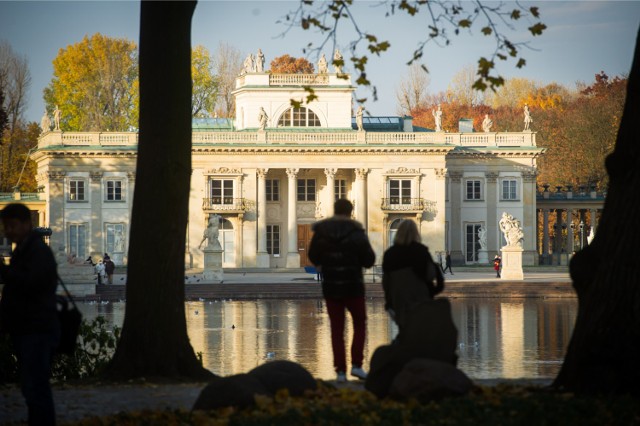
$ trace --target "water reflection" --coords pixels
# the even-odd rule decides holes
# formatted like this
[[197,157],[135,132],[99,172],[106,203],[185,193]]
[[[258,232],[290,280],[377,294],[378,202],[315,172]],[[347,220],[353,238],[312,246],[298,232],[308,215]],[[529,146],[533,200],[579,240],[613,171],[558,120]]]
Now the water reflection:
[[[265,301],[186,302],[188,331],[194,350],[202,353],[204,366],[217,374],[229,375],[247,371],[270,359],[285,359],[301,363],[318,378],[334,378],[328,315],[323,302],[314,300],[263,300]],[[459,331],[459,367],[472,378],[550,378],[556,375],[561,365],[577,313],[577,300],[556,299],[453,299],[452,306],[454,319]],[[365,348],[365,360],[369,360],[375,348],[392,340],[397,332],[395,325],[386,315],[383,300],[369,300],[367,304],[367,340]],[[111,323],[121,326],[124,318],[124,303],[86,304],[79,305],[88,319],[102,314]],[[345,338],[349,343],[352,338],[352,329],[348,322]]]

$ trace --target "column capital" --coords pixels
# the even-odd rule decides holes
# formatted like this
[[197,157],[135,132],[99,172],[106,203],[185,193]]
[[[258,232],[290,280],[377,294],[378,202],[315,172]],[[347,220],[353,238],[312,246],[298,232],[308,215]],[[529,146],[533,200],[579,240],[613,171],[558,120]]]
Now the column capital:
[[90,172],[90,178],[92,182],[97,183],[101,182],[103,176],[103,172]]
[[485,176],[487,183],[494,183],[496,182],[498,177],[499,177],[499,174],[494,172],[487,172],[486,171]]
[[129,171],[131,172],[127,172],[127,177],[129,181],[135,181],[136,177],[136,172],[134,171]]
[[50,181],[54,182],[58,182],[63,181],[66,175],[66,171],[49,171],[48,173],[48,177]]
[[287,168],[286,171],[287,175],[289,178],[290,179],[294,179],[296,178],[299,171],[299,168]]
[[522,175],[524,182],[535,182],[536,180],[537,175],[536,171],[532,171],[528,172],[523,172]]
[[268,168],[257,168],[256,171],[257,177],[260,179],[265,179],[267,174],[269,170]]
[[355,170],[356,178],[361,179],[365,179],[367,174],[368,174],[369,170],[368,168],[357,168],[353,170]]
[[326,174],[327,179],[334,179],[337,172],[338,169],[336,168],[325,168],[324,170],[325,176]]
[[449,176],[452,182],[460,182],[461,179],[463,175],[464,174],[460,171],[449,171]]
[[445,179],[447,173],[447,169],[445,168],[435,168],[434,170],[436,178],[440,180]]

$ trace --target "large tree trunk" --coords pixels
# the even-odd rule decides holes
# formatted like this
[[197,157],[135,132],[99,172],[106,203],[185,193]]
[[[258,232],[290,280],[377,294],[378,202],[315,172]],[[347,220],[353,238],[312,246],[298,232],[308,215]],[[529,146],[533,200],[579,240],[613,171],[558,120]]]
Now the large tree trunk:
[[161,2],[143,1],[141,7],[140,50],[140,127],[137,169],[130,237],[126,312],[121,338],[106,376],[119,379],[139,377],[204,378],[212,375],[198,363],[187,334],[184,304],[184,257],[191,170],[191,84],[190,43],[191,19],[196,2]]
[[637,42],[634,60],[628,82],[626,103],[617,138],[615,150],[606,160],[606,167],[610,177],[610,184],[601,220],[593,243],[575,255],[570,265],[571,276],[579,299],[579,309],[575,327],[562,368],[554,383],[555,387],[575,392],[616,394],[625,393],[640,395],[640,275],[640,257],[637,252],[640,238],[640,50],[640,37]]

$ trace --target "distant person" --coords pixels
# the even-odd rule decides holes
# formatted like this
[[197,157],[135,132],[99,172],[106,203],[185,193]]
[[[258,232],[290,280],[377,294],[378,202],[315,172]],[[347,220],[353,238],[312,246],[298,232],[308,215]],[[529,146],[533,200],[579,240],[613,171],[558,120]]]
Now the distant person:
[[442,256],[442,252],[438,252],[438,264],[441,271],[442,272],[444,272],[443,261]]
[[115,269],[115,263],[109,258],[107,258],[104,263],[104,271],[107,276],[108,282],[108,284],[113,284],[113,276]]
[[429,300],[444,290],[444,280],[441,270],[434,262],[427,246],[421,244],[421,237],[414,221],[409,219],[402,221],[395,236],[394,243],[385,253],[383,259],[383,287],[385,295],[385,308],[396,322],[401,330],[405,323],[405,319],[412,307],[426,300]]
[[451,268],[451,259],[450,252],[448,251],[446,252],[445,261],[445,267],[443,271],[443,274],[446,274],[447,268],[452,275],[454,275]]
[[103,264],[101,258],[96,264],[95,268],[96,274],[98,277],[98,285],[100,285],[104,284],[105,272],[104,262]]
[[53,253],[38,234],[33,231],[30,211],[24,204],[10,203],[0,213],[0,217],[3,223],[6,237],[15,244],[9,265],[0,262],[0,274],[5,284],[0,301],[0,331],[10,335],[17,357],[21,388],[28,408],[28,425],[55,425],[55,410],[49,379],[51,372],[51,362],[60,337],[60,327],[56,310],[57,267]]
[[501,277],[500,273],[501,265],[501,257],[497,254],[496,254],[493,261],[493,265],[494,269],[496,272],[496,277],[499,278]]
[[353,322],[353,340],[351,348],[351,375],[361,379],[366,379],[367,373],[362,369],[366,328],[365,292],[362,268],[371,268],[375,261],[375,255],[362,225],[351,218],[353,206],[347,199],[338,199],[334,205],[334,216],[316,223],[313,227],[314,234],[311,241],[308,254],[310,261],[322,269],[322,287],[331,326],[331,336],[335,369],[339,383],[346,381],[346,360],[344,336],[345,309],[350,312]]

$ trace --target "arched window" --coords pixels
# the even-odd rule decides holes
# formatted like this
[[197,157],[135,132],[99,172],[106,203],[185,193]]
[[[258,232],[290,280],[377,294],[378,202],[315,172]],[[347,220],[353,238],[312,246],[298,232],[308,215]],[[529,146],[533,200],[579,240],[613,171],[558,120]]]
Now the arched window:
[[391,223],[389,227],[388,238],[388,247],[390,247],[395,244],[394,243],[395,237],[399,226],[403,219],[396,219]]
[[312,110],[305,107],[295,108],[292,107],[283,113],[278,120],[278,127],[317,127],[322,126],[318,117]]

